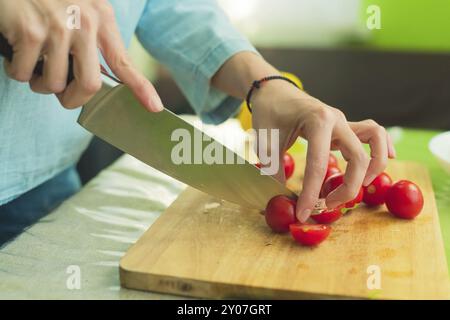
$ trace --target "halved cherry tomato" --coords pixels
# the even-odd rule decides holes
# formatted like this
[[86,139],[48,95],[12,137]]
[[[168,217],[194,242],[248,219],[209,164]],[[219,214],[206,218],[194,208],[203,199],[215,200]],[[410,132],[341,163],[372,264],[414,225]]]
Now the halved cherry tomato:
[[[326,198],[328,194],[335,190],[338,187],[343,184],[344,180],[344,173],[340,173],[330,176],[324,183],[320,192],[320,197],[322,198]],[[354,208],[362,201],[363,197],[363,188],[361,187],[359,191],[357,196],[352,200],[346,203],[345,207],[350,209]]]
[[330,152],[328,163],[328,167],[334,167],[339,168],[339,165],[336,157],[331,153]]
[[330,224],[336,221],[341,218],[344,213],[348,210],[344,205],[342,205],[334,209],[325,209],[320,212],[321,213],[311,214],[311,218],[318,223],[323,224]]
[[340,168],[333,166],[329,166],[327,169],[327,171],[325,177],[323,181],[323,183],[331,176],[336,174],[341,173],[341,172]]
[[295,162],[293,158],[289,153],[285,153],[283,157],[283,162],[285,175],[286,179],[288,179],[293,175],[295,167]]
[[303,245],[308,246],[315,246],[319,244],[325,240],[329,236],[331,229],[329,226],[321,224],[301,224],[297,223],[289,225],[290,232],[295,241]]
[[374,179],[368,186],[364,187],[364,192],[363,201],[369,206],[376,206],[381,205],[385,203],[385,195],[387,191],[392,185],[392,180],[389,175],[383,172]]
[[283,195],[278,195],[280,196],[276,196],[269,201],[266,207],[265,216],[266,222],[271,229],[275,232],[279,233],[288,232],[289,230],[289,225],[296,222],[295,212],[296,202],[293,200]]
[[386,206],[391,213],[396,216],[403,219],[412,219],[416,217],[421,211],[423,207],[424,202],[422,193],[419,187],[415,184],[410,181],[406,180],[401,180],[390,187],[387,191],[385,197]]

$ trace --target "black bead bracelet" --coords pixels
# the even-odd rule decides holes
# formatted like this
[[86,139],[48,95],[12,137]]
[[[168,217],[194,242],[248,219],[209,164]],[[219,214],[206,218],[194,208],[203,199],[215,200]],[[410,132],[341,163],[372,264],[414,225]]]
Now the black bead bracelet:
[[247,95],[246,100],[246,104],[248,109],[252,114],[252,109],[250,104],[250,100],[254,90],[260,88],[262,84],[271,80],[283,80],[288,82],[292,84],[298,88],[299,89],[301,89],[295,82],[288,78],[283,76],[279,76],[277,75],[275,76],[271,76],[265,77],[259,80],[254,81]]

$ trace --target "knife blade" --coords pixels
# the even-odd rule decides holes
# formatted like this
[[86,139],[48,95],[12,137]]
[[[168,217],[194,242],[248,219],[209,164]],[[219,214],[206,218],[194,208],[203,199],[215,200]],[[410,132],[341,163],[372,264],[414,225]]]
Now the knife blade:
[[[261,174],[259,169],[219,142],[168,110],[152,113],[145,110],[134,97],[130,89],[123,85],[118,85],[112,88],[105,84],[103,89],[91,100],[84,106],[78,120],[79,124],[98,137],[156,169],[184,183],[213,196],[249,208],[263,210],[270,199],[275,196],[282,194],[295,197],[294,193],[285,186],[270,176]],[[192,139],[186,151],[191,154],[191,161],[186,161],[182,163],[178,160],[174,160],[174,148],[180,145],[181,140],[174,139],[173,133],[182,131]],[[202,159],[207,149],[211,144],[215,144],[213,148],[222,148],[223,152],[222,159],[219,163],[208,162]],[[195,152],[201,152],[201,161],[195,160]]]

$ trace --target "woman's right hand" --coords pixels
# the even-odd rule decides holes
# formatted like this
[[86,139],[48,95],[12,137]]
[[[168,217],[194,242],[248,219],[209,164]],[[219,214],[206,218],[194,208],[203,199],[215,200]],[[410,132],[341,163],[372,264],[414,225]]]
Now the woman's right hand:
[[[99,49],[108,65],[117,77],[132,90],[136,97],[144,107],[150,111],[161,111],[164,107],[153,85],[139,72],[132,65],[128,57],[117,26],[113,9],[107,0],[37,0],[33,1],[25,0],[0,0],[0,31],[12,46],[14,54],[11,62],[5,60],[5,71],[13,79],[23,82],[29,82],[32,90],[39,93],[50,94],[56,94],[62,105],[67,108],[73,108],[83,105],[101,88],[101,77],[98,53]],[[80,29],[69,28],[67,21],[72,18],[67,10],[75,5],[79,8]],[[32,75],[37,62],[40,58],[44,58],[43,76]],[[73,64],[74,80],[67,84],[67,80],[70,53],[73,57]]]

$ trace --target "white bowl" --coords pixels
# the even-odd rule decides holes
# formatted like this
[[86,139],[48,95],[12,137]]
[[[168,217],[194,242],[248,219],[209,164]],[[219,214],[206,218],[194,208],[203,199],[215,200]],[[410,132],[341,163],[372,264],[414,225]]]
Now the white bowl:
[[432,154],[437,158],[439,162],[446,171],[450,174],[450,131],[439,134],[432,138],[429,144],[429,148]]

